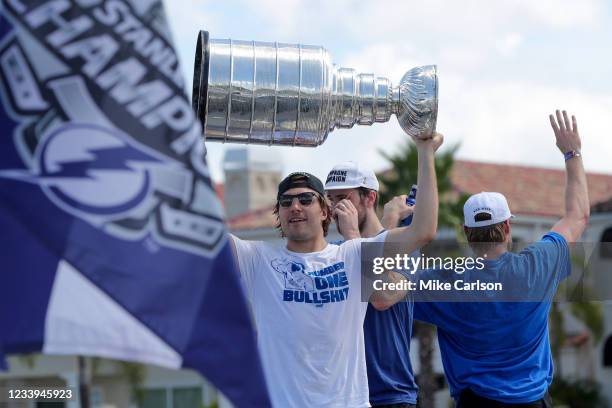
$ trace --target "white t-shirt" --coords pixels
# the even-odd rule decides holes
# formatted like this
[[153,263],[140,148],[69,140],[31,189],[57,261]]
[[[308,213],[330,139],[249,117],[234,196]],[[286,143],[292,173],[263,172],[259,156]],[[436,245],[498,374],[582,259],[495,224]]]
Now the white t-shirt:
[[361,298],[361,241],[384,242],[386,233],[370,239],[355,239],[339,245],[329,245],[320,252],[308,253],[293,252],[281,246],[259,241],[244,241],[233,236],[244,286],[250,302],[257,330],[258,345],[273,406],[282,408],[299,407],[370,407],[364,347],[363,326],[367,305]]

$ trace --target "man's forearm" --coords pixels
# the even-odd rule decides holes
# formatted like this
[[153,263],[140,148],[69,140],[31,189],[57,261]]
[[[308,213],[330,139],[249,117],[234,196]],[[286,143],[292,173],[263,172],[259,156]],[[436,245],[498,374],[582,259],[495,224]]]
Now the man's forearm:
[[435,163],[434,152],[430,149],[426,149],[420,148],[418,157],[419,163],[418,172],[419,194],[419,199],[415,207],[412,225],[414,225],[413,233],[423,235],[431,240],[435,235],[437,227],[438,213],[438,200],[437,183],[435,169]]
[[[397,272],[387,271],[378,277],[380,289],[375,289],[369,300],[374,308],[380,311],[385,310],[402,300],[407,296],[409,290],[397,288],[403,285],[406,288],[407,278]],[[389,289],[389,284],[393,284],[393,289]]]
[[588,194],[588,188],[586,176],[581,157],[575,157],[566,161],[566,177],[565,200],[565,217],[569,217],[587,220],[590,214],[590,204]]
[[392,242],[400,243],[404,242],[413,244],[407,247],[405,253],[411,253],[415,249],[422,246],[430,241],[434,238],[437,229],[438,207],[438,197],[434,158],[434,151],[429,146],[422,146],[418,148],[418,171],[419,197],[414,212],[412,224],[408,227],[399,228],[389,231],[388,239]]

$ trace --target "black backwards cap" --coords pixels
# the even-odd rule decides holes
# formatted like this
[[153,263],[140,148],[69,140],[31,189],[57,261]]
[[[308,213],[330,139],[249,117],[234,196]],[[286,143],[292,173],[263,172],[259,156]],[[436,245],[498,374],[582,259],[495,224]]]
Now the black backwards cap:
[[309,173],[305,172],[295,172],[290,174],[285,178],[281,182],[278,187],[277,200],[281,198],[279,197],[286,191],[292,188],[301,187],[306,187],[311,189],[315,191],[324,198],[325,192],[323,184],[320,179],[313,175]]

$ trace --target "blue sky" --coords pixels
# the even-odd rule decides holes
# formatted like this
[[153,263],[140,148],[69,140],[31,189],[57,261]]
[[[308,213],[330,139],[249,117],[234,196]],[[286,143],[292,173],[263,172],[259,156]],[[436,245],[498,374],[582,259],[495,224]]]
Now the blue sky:
[[[289,42],[323,46],[328,49],[335,64],[387,77],[396,84],[405,71],[416,65],[438,64],[440,84],[438,130],[445,135],[445,146],[461,143],[457,157],[471,160],[562,168],[564,160],[555,146],[547,115],[558,107],[576,114],[583,143],[583,157],[588,171],[612,173],[612,3],[604,0],[514,0],[510,1],[462,0],[397,1],[383,0],[375,2],[340,0],[181,1],[165,1],[166,10],[187,83],[191,84],[196,35],[199,29],[208,29],[212,38]],[[388,123],[333,131],[323,145],[316,148],[251,147],[255,154],[278,159],[283,163],[283,174],[298,170],[307,170],[322,178],[337,161],[357,160],[377,170],[389,167],[378,150],[391,153],[406,139],[394,116]],[[219,182],[223,180],[222,163],[225,150],[239,145],[207,143],[209,164],[213,178]]]

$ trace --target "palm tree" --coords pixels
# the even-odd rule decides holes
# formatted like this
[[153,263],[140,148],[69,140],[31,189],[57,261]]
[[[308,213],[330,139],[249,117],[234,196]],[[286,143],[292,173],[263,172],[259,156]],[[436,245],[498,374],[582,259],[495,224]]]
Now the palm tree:
[[[454,191],[450,175],[454,162],[454,156],[459,146],[456,145],[436,154],[435,165],[440,202],[438,224],[442,227],[449,227],[455,229],[458,240],[462,240],[462,207],[469,196]],[[395,196],[408,193],[412,184],[417,184],[418,156],[416,146],[407,139],[397,152],[391,155],[380,152],[391,163],[391,170],[379,176],[381,187],[381,202],[386,202]],[[419,398],[419,408],[433,408],[433,395],[437,388],[436,379],[433,370],[433,357],[435,333],[435,327],[429,324],[415,321],[414,326],[414,334],[417,338],[419,343],[419,355],[420,369],[417,381],[420,389]]]
[[[560,378],[563,376],[563,368],[561,362],[561,350],[567,337],[563,314],[568,312],[584,324],[593,343],[599,342],[603,336],[604,328],[604,323],[603,308],[600,302],[588,301],[595,298],[590,282],[583,279],[579,279],[579,284],[568,288],[568,282],[563,283],[558,291],[560,293],[566,292],[569,295],[567,300],[571,302],[568,308],[563,309],[557,302],[553,302],[549,316],[550,328],[551,347],[555,363],[556,376]],[[573,269],[572,274],[580,274],[584,277],[589,277],[591,274],[588,260],[585,256],[577,255],[573,255],[571,259]]]
[[[570,407],[603,407],[608,405],[600,392],[600,385],[596,382],[593,364],[594,358],[593,353],[595,346],[602,338],[604,331],[604,314],[601,302],[593,301],[596,297],[588,277],[591,276],[589,263],[585,256],[575,255],[571,257],[573,275],[582,273],[582,277],[575,286],[566,280],[560,287],[557,295],[567,294],[567,301],[572,303],[563,305],[556,301],[552,305],[549,317],[550,325],[549,329],[552,353],[555,363],[555,372],[554,381],[550,388],[554,403]],[[587,357],[581,359],[588,361],[590,373],[587,378],[571,378],[563,369],[561,355],[561,351],[568,335],[564,323],[566,314],[570,314],[583,323],[588,333],[589,338],[586,344]]]

